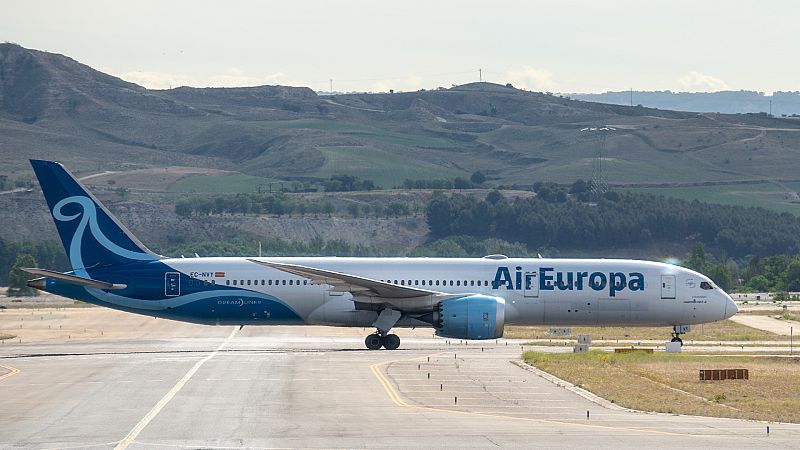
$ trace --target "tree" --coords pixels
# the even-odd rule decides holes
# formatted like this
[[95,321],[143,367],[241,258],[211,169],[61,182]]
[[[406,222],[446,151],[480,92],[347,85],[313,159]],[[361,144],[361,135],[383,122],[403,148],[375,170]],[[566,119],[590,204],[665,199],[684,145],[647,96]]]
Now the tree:
[[29,254],[22,253],[17,256],[15,264],[12,267],[9,273],[9,283],[8,296],[33,296],[37,295],[37,291],[34,289],[27,286],[27,282],[30,277],[27,273],[21,270],[23,268],[27,268],[36,267],[37,263],[33,256]]
[[359,216],[359,205],[355,203],[352,203],[348,204],[347,209],[348,213],[354,218],[360,217]]
[[472,183],[477,184],[482,184],[486,181],[486,177],[485,176],[482,172],[478,171],[476,171],[471,175],[470,180]]
[[698,242],[693,245],[692,250],[690,256],[686,261],[686,266],[690,268],[701,273],[706,273],[708,270],[708,262],[706,258],[705,248],[703,244]]
[[470,189],[473,187],[471,182],[470,181],[466,179],[461,177],[458,177],[454,179],[453,184],[455,189]]
[[330,217],[335,211],[335,206],[329,201],[327,201],[322,204],[322,213],[326,214]]

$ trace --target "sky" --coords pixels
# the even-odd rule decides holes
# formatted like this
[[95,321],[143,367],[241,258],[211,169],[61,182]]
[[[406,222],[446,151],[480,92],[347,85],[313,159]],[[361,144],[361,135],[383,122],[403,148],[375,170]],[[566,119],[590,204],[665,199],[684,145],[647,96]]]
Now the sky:
[[245,1],[161,0],[74,1],[0,0],[0,40],[64,55],[102,71],[150,88],[251,86],[269,84],[307,86],[320,92],[333,91],[407,91],[449,86],[482,80],[538,91],[569,93],[627,90],[717,91],[721,90],[800,91],[800,58],[797,50],[800,39],[800,2],[795,0],[723,1],[684,0],[528,1],[423,1],[297,0]]

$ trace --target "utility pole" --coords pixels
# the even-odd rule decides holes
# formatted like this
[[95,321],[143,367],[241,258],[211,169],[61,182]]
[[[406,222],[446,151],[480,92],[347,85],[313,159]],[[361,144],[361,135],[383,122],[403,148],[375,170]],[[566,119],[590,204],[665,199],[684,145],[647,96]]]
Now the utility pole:
[[482,70],[483,69],[479,68],[479,82],[482,82]]
[[630,88],[630,105],[632,108],[633,104],[633,90],[634,89]]
[[328,80],[330,81],[330,93],[332,96],[333,92],[333,81],[332,79]]
[[769,100],[769,115],[772,116],[772,100]]

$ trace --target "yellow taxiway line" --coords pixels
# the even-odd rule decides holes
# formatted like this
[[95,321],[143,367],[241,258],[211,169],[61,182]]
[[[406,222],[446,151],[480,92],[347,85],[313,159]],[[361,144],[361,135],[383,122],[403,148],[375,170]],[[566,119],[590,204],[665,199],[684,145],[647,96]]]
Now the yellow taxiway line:
[[10,366],[0,365],[0,367],[1,367],[8,370],[10,372],[0,376],[0,382],[4,379],[8,378],[20,372],[20,370],[14,367]]

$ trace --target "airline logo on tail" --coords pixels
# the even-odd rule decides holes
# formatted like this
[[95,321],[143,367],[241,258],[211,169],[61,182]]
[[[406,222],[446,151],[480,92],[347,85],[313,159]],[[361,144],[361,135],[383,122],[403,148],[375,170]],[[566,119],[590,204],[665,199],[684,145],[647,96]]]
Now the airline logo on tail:
[[[81,251],[86,230],[88,226],[91,235],[102,247],[116,255],[131,260],[145,261],[152,260],[152,256],[146,253],[132,251],[119,246],[109,239],[103,232],[98,223],[96,206],[90,198],[83,196],[72,196],[63,199],[54,206],[52,213],[55,220],[63,222],[70,222],[80,217],[80,221],[76,228],[69,246],[69,258],[74,270],[81,270],[85,268]],[[73,204],[80,206],[81,212],[66,215],[63,211],[64,207]]]

